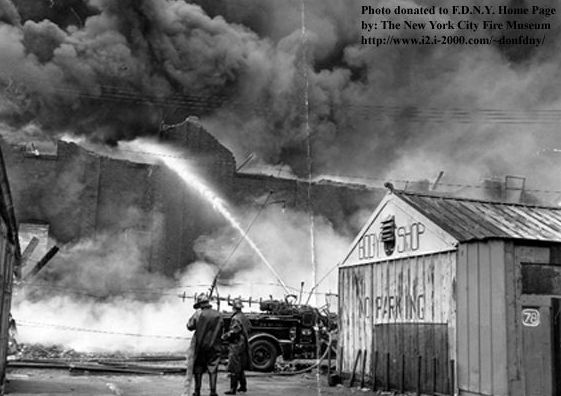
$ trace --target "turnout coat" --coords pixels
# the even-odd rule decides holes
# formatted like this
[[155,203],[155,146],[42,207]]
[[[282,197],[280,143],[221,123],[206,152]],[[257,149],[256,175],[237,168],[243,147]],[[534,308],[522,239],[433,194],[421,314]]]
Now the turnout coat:
[[213,309],[209,306],[204,306],[189,319],[187,326],[188,330],[195,330],[194,360],[193,373],[202,373],[206,371],[213,373],[217,372],[220,359],[221,345],[221,335],[223,331],[223,320],[219,312]]
[[223,338],[228,341],[229,345],[228,356],[228,363],[227,370],[231,373],[240,373],[245,370],[250,368],[251,365],[249,353],[248,334],[251,330],[251,325],[249,320],[240,310],[232,314],[229,331],[225,333]]

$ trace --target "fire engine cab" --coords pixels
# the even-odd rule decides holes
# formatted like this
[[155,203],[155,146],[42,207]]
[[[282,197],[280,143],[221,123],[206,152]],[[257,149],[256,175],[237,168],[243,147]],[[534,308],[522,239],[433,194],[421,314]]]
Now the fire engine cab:
[[[328,346],[329,332],[336,328],[336,316],[307,305],[301,305],[291,302],[291,298],[297,297],[290,295],[284,301],[274,300],[260,301],[260,312],[252,312],[244,313],[249,320],[252,326],[249,336],[250,357],[254,371],[269,371],[273,370],[278,356],[282,356],[285,360],[298,359],[314,359],[318,351],[318,342],[320,346],[319,353],[323,354]],[[225,329],[229,328],[231,313],[222,312],[225,323]]]

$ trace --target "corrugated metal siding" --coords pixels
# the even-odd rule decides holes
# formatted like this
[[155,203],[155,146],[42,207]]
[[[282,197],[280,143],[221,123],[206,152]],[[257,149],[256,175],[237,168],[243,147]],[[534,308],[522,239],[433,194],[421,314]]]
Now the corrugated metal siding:
[[493,238],[502,238],[561,242],[561,208],[536,206],[483,201],[399,192],[393,193],[428,217],[460,242]]
[[507,368],[509,364],[507,327],[507,315],[510,308],[504,295],[510,292],[507,287],[508,277],[505,266],[505,246],[503,241],[491,241],[460,245],[458,253],[457,274],[457,374],[460,394],[508,395],[508,383]]

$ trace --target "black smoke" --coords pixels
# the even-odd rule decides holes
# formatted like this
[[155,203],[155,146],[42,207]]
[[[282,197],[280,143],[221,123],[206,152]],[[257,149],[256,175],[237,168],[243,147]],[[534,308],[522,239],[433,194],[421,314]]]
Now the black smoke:
[[[383,19],[452,22],[467,19],[481,24],[484,16],[379,16],[361,15],[360,0],[236,0],[181,1],[163,0],[15,0],[3,0],[0,7],[0,49],[4,55],[0,61],[0,83],[6,88],[0,102],[2,121],[20,127],[30,123],[38,124],[48,134],[71,132],[109,143],[138,136],[156,134],[161,123],[175,123],[190,115],[199,115],[208,129],[239,156],[254,151],[264,162],[289,164],[298,175],[307,174],[307,138],[311,136],[314,172],[359,176],[382,176],[429,177],[444,169],[448,175],[472,179],[486,175],[539,172],[544,181],[551,182],[534,156],[542,148],[557,145],[556,123],[559,117],[559,16],[530,15],[520,21],[551,22],[551,29],[539,32],[520,30],[508,34],[547,38],[542,46],[496,44],[489,45],[361,46],[361,21],[379,22]],[[473,1],[472,5],[507,5],[520,8],[533,5],[522,0],[483,2]],[[499,36],[501,32],[480,30],[474,33],[455,31],[437,33],[478,37]],[[416,7],[425,3],[402,0],[377,2],[375,6]],[[429,28],[414,32],[403,30],[392,32],[395,37],[418,37],[435,34]],[[434,4],[450,8],[456,2],[440,1]],[[512,17],[496,15],[493,20],[501,23]],[[551,0],[540,5],[556,7]]]

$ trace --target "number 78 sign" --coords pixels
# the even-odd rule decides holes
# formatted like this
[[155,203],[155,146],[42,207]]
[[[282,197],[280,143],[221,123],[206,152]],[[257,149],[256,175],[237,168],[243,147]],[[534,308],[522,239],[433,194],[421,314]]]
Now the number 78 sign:
[[525,326],[531,327],[535,327],[539,326],[540,322],[540,313],[538,309],[532,308],[526,308],[522,310],[522,324]]

